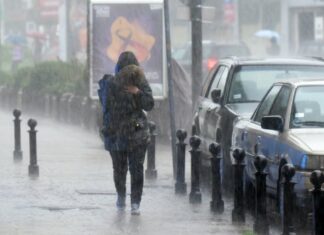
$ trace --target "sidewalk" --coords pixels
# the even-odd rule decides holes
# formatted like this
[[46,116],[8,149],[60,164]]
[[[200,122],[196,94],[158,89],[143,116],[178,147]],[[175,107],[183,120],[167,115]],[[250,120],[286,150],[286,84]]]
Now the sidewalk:
[[[112,169],[110,156],[103,148],[102,142],[95,133],[90,133],[80,128],[64,125],[45,119],[38,119],[37,129],[38,161],[40,175],[38,179],[32,179],[28,178],[29,152],[29,147],[27,122],[29,117],[22,115],[22,140],[23,160],[19,163],[13,163],[14,138],[13,133],[13,117],[11,113],[0,111],[0,144],[0,202],[2,206],[0,213],[0,234],[76,234],[98,234],[119,235],[132,234],[145,235],[220,234],[251,234],[243,231],[251,231],[253,226],[249,223],[241,226],[232,226],[231,219],[232,202],[225,199],[225,212],[221,216],[210,213],[209,207],[210,195],[203,194],[201,205],[191,206],[187,195],[182,197],[175,196],[172,169],[171,151],[168,146],[157,145],[156,166],[159,178],[155,181],[145,181],[144,191],[140,216],[130,216],[129,198],[128,196],[126,212],[122,213],[117,212],[115,205],[116,198],[112,175]],[[187,191],[190,192],[190,179],[186,177]],[[129,178],[127,184],[129,193]],[[187,175],[191,173],[187,169]]]

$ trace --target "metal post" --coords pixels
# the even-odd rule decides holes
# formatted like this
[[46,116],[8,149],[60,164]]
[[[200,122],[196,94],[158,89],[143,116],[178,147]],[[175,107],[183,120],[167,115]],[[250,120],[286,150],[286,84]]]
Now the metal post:
[[67,102],[67,107],[66,118],[66,122],[69,123],[73,123],[75,119],[73,118],[73,114],[74,110],[73,109],[73,105],[74,95],[70,95],[66,102]]
[[232,222],[235,223],[244,223],[245,221],[245,214],[244,199],[243,180],[243,176],[245,164],[243,162],[245,157],[245,153],[244,150],[239,149],[235,149],[233,153],[233,156],[235,160],[235,164],[233,165],[234,169],[234,208],[232,211]]
[[31,119],[28,121],[28,125],[30,128],[29,133],[30,151],[30,159],[29,172],[29,176],[34,177],[38,177],[39,175],[39,168],[37,164],[37,149],[36,140],[36,136],[37,130],[36,132],[35,128],[37,124],[37,121],[33,119]]
[[166,48],[167,66],[168,88],[168,96],[169,106],[170,122],[171,138],[172,152],[173,172],[173,176],[175,180],[176,174],[176,136],[175,129],[176,131],[175,122],[175,110],[174,105],[173,86],[172,69],[172,65],[171,60],[172,62],[171,49],[170,24],[169,15],[169,0],[164,0],[164,8],[165,30],[165,36],[166,42],[165,40]]
[[185,159],[186,143],[184,143],[185,140],[187,136],[187,132],[184,130],[178,130],[176,133],[178,140],[179,140],[177,144],[177,174],[175,188],[175,193],[178,194],[186,194],[187,192],[187,186],[185,182]]
[[59,113],[58,104],[58,100],[56,96],[54,94],[51,98],[51,117],[54,118],[58,117]]
[[149,126],[150,136],[150,142],[148,146],[147,153],[147,168],[145,172],[145,175],[146,179],[156,179],[157,177],[157,171],[155,168],[155,162],[156,144],[156,126],[154,122],[150,121],[149,123],[148,121]]
[[320,235],[324,234],[324,223],[323,225],[324,217],[324,195],[322,189],[321,191],[321,187],[324,182],[324,175],[321,171],[317,170],[311,173],[310,180],[314,187],[312,191],[313,199],[313,234],[316,235]]
[[284,179],[282,183],[283,188],[282,193],[283,193],[282,202],[282,225],[283,235],[288,235],[293,232],[295,231],[294,224],[293,226],[294,195],[294,187],[295,183],[291,182],[292,179],[295,174],[295,169],[293,165],[291,164],[285,164],[281,169],[281,173],[284,178],[282,179]]
[[192,88],[192,100],[193,108],[199,96],[202,78],[202,15],[201,0],[192,0],[190,10],[191,8],[191,17],[192,25],[191,23],[192,28],[191,33],[192,31]]
[[45,96],[45,115],[47,118],[50,114],[50,97],[47,93]]
[[23,100],[22,102],[23,96],[23,90],[24,89],[20,88],[17,93],[17,102],[16,104],[18,109],[22,109],[22,108],[23,104],[22,106]]
[[255,202],[256,200],[255,215],[254,232],[257,234],[268,235],[269,233],[269,225],[267,217],[266,202],[267,198],[266,191],[266,179],[267,175],[264,171],[265,168],[267,164],[267,161],[265,157],[261,156],[256,156],[254,163],[254,165],[256,169],[257,170],[255,174],[256,183]]
[[213,143],[209,145],[209,150],[212,155],[211,161],[212,177],[212,200],[210,203],[210,207],[211,211],[218,213],[223,213],[224,211],[224,201],[222,200],[221,181],[221,177],[220,166],[222,157],[220,155],[221,150],[221,146],[217,143]]
[[14,123],[14,136],[15,146],[13,154],[14,156],[14,161],[21,161],[22,159],[21,142],[21,129],[20,127],[21,121],[19,117],[21,116],[21,111],[16,109],[13,112],[14,118],[15,116]]
[[84,97],[82,100],[81,107],[81,125],[82,127],[86,127],[86,126],[88,122],[88,97]]
[[90,107],[91,112],[90,113],[90,129],[91,129],[96,132],[97,132],[98,129],[99,131],[98,118],[97,113],[98,115],[97,109],[98,107],[96,101],[93,100]]
[[200,172],[200,156],[201,152],[199,148],[201,141],[199,137],[197,136],[192,136],[190,139],[190,145],[192,148],[192,150],[190,150],[191,156],[191,191],[189,197],[189,202],[192,203],[201,203],[201,199],[200,184],[199,178]]

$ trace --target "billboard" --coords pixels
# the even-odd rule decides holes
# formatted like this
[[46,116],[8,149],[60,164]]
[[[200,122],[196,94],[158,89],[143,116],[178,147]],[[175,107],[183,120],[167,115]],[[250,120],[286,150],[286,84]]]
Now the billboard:
[[124,51],[132,51],[136,56],[152,89],[155,99],[163,99],[166,95],[166,77],[164,30],[163,5],[163,0],[118,0],[120,1],[112,0],[90,0],[90,96],[97,99],[98,81],[106,74],[114,74],[116,63],[120,54]]

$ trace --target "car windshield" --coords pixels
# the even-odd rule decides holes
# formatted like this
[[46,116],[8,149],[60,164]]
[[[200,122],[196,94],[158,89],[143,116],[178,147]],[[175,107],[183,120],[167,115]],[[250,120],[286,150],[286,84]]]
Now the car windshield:
[[319,101],[324,101],[324,86],[306,86],[302,87],[299,87],[296,92],[292,108],[290,124],[290,128],[308,128],[312,127],[319,128],[324,128],[324,103]]
[[299,78],[307,79],[322,78],[324,77],[324,67],[313,65],[265,65],[255,66],[246,65],[240,67],[235,71],[229,92],[228,103],[239,103],[260,102],[263,96],[273,83],[283,80]]

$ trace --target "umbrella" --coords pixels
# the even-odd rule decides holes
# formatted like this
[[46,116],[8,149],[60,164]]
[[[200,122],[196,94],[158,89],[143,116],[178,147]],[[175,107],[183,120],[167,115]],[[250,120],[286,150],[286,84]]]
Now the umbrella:
[[26,38],[23,36],[19,34],[12,34],[8,36],[7,36],[5,40],[5,41],[15,45],[19,45],[27,43],[26,42]]
[[254,35],[257,37],[264,38],[276,38],[278,41],[279,37],[279,33],[272,30],[265,29],[257,31]]

